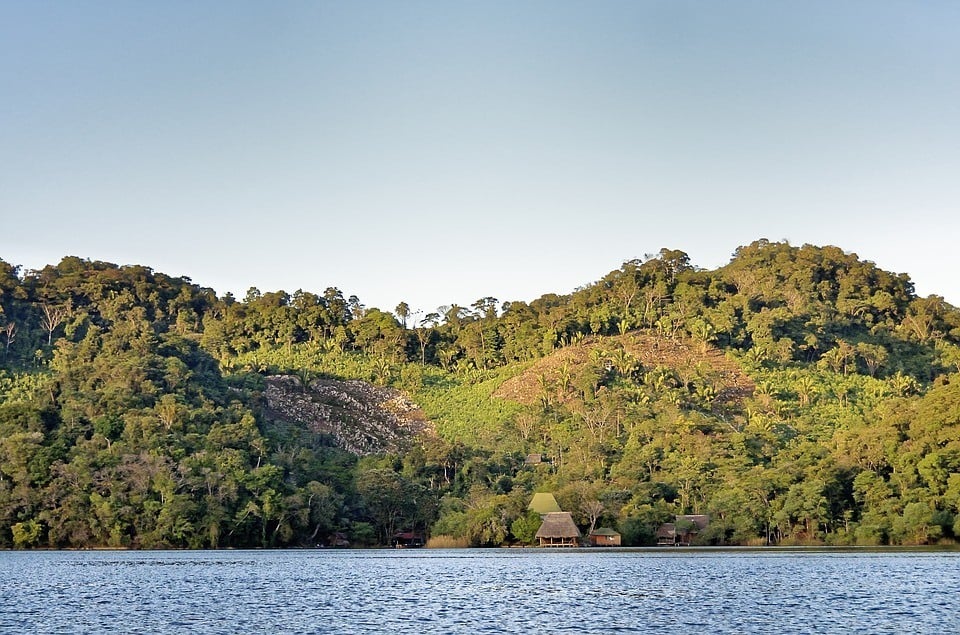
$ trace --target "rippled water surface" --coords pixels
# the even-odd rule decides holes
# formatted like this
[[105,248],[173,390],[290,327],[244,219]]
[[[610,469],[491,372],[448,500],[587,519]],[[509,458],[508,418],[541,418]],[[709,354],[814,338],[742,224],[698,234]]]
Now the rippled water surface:
[[548,551],[520,549],[496,550],[125,552],[0,552],[0,632],[27,633],[365,633],[615,633],[960,633],[960,552],[733,550]]

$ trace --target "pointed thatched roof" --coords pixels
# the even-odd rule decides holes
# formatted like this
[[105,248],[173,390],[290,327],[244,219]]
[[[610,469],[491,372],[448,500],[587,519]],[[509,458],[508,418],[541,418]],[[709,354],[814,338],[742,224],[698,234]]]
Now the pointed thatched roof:
[[542,515],[554,512],[560,512],[562,511],[555,498],[551,493],[535,493],[531,501],[528,506],[528,510],[532,510]]
[[554,512],[545,514],[542,524],[536,534],[536,538],[557,539],[563,539],[578,538],[582,535],[574,522],[569,512]]
[[619,536],[620,533],[610,528],[604,527],[596,529],[590,534],[597,536]]

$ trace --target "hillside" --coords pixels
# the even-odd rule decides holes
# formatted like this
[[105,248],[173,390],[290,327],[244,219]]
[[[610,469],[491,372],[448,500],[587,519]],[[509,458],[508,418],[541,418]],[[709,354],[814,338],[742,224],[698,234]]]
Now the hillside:
[[138,548],[275,547],[326,544],[387,545],[398,530],[444,537],[448,544],[487,546],[522,543],[536,532],[525,508],[534,492],[551,492],[583,531],[592,526],[617,527],[627,545],[651,544],[660,525],[679,515],[707,515],[712,521],[697,539],[705,544],[943,544],[960,539],[960,311],[937,296],[917,297],[908,276],[887,271],[838,248],[759,241],[738,248],[727,266],[700,270],[678,249],[631,261],[572,293],[507,304],[486,296],[468,307],[445,306],[415,322],[402,303],[395,314],[367,306],[333,286],[320,293],[250,290],[241,301],[140,265],[123,266],[71,257],[33,272],[0,261],[0,547]]
[[[542,397],[545,385],[556,386],[568,374],[566,381],[572,383],[600,359],[605,369],[613,369],[619,351],[624,350],[636,365],[634,372],[642,372],[660,368],[670,369],[680,378],[692,375],[713,377],[717,395],[714,403],[718,406],[741,407],[745,398],[752,396],[755,384],[737,363],[728,359],[721,350],[684,339],[669,339],[646,333],[631,333],[606,337],[601,339],[589,338],[575,345],[563,348],[537,360],[521,373],[505,381],[492,395],[497,398],[511,400],[528,405],[536,404]],[[561,402],[567,402],[575,398],[570,391],[560,395]]]

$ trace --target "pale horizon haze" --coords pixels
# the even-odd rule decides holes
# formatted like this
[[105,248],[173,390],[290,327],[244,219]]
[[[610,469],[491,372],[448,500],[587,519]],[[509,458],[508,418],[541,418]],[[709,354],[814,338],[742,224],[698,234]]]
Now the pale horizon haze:
[[839,247],[892,272],[909,274],[919,295],[937,294],[960,306],[956,245],[960,230],[960,3],[943,1],[755,2],[630,1],[344,2],[18,2],[0,0],[0,259],[33,270],[69,256],[140,265],[242,298],[248,289],[318,292],[333,285],[369,306],[392,311],[401,300],[422,313],[492,295],[501,301],[532,300],[546,293],[566,294],[635,258],[667,248],[684,250],[703,269],[723,266],[737,247],[761,238]]

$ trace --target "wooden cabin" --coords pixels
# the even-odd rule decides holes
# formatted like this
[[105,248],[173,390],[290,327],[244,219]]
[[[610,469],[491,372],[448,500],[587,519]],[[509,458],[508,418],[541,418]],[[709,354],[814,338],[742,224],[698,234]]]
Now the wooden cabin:
[[709,515],[676,515],[674,523],[665,523],[657,530],[657,546],[688,546],[694,542],[699,534],[709,525]]
[[577,547],[582,534],[574,522],[569,512],[551,512],[543,515],[543,521],[536,535],[540,547]]
[[589,543],[591,546],[612,547],[617,547],[621,546],[621,534],[613,529],[604,527],[595,530],[589,534]]
[[673,546],[677,544],[676,539],[676,529],[674,523],[663,523],[658,529],[656,536],[658,546]]

